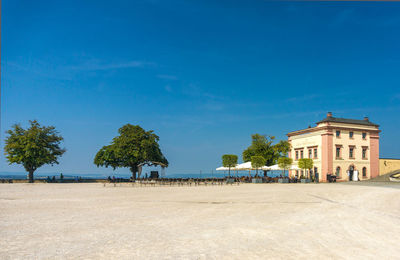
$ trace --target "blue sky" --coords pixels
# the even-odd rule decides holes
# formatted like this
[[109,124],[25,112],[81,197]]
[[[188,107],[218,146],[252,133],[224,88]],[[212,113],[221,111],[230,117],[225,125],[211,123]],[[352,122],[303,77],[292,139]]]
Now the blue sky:
[[[220,165],[221,155],[227,153],[240,154],[250,143],[250,134],[255,133],[273,135],[280,139],[286,139],[285,133],[312,125],[331,111],[338,117],[361,118],[366,115],[374,122],[381,125],[381,157],[400,157],[400,139],[398,135],[400,122],[400,3],[353,2],[189,1],[38,1],[4,0],[2,7],[2,30],[1,81],[2,85],[1,146],[4,146],[4,131],[17,121],[26,126],[29,119],[36,119],[43,124],[56,126],[64,137],[67,151],[57,166],[40,168],[37,172],[100,173],[113,173],[110,169],[97,168],[92,164],[95,153],[115,136],[118,128],[127,123],[138,124],[147,129],[153,129],[160,137],[161,148],[171,164],[166,173],[189,173],[208,172]],[[9,166],[2,155],[0,162],[0,171],[23,172],[22,166]],[[116,172],[125,174],[127,168]]]

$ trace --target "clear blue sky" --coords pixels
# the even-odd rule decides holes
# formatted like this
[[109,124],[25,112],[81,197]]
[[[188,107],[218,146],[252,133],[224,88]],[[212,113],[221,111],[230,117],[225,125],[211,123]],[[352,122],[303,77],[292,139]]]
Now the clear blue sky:
[[[227,153],[240,154],[250,143],[250,134],[257,133],[273,135],[280,139],[286,139],[285,133],[312,125],[330,111],[337,117],[360,118],[367,114],[372,121],[381,125],[381,157],[400,157],[400,3],[354,2],[180,1],[38,1],[2,0],[2,74],[2,148],[4,143],[4,131],[17,121],[26,126],[29,119],[36,119],[43,124],[56,126],[65,138],[66,153],[57,166],[40,168],[37,173],[56,172],[79,173],[106,173],[112,170],[95,167],[92,162],[95,154],[100,147],[109,143],[124,123],[138,124],[147,129],[153,129],[160,137],[160,144],[170,163],[167,173],[189,173],[208,172],[220,165],[221,155]],[[22,166],[9,166],[2,155],[0,162],[0,171],[23,172]]]

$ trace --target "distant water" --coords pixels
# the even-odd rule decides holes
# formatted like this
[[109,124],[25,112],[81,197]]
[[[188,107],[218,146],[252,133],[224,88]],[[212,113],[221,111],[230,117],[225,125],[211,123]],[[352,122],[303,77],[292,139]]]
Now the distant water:
[[[215,173],[197,173],[193,174],[193,173],[182,174],[166,173],[165,177],[168,178],[222,178],[228,176],[228,173],[220,172]],[[105,179],[109,176],[111,177],[114,176],[117,178],[130,178],[131,176],[129,173],[125,174],[115,174],[111,173],[108,175],[106,174],[79,174],[63,173],[65,179],[73,179],[76,177],[80,177],[86,179]],[[0,179],[27,179],[27,173],[0,172]],[[33,175],[35,179],[45,179],[49,176],[51,177],[55,176],[58,180],[60,175],[59,173],[52,173],[42,174],[38,173]],[[269,171],[267,176],[273,177],[281,175],[283,171]],[[248,172],[243,171],[238,174],[231,172],[231,176],[249,176]],[[263,176],[263,171],[259,172],[259,176]],[[251,175],[254,176],[256,172],[252,172]],[[145,177],[146,174],[142,174],[142,177]]]

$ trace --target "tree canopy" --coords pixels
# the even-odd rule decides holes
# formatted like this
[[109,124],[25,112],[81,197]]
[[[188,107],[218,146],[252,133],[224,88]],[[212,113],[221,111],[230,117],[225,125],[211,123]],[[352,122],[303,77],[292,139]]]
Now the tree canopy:
[[274,136],[269,136],[257,134],[252,134],[252,143],[247,149],[243,151],[243,161],[246,162],[251,161],[251,156],[262,156],[265,160],[265,165],[270,166],[276,163],[279,158],[286,155],[290,149],[290,144],[286,141],[283,140],[278,143],[273,145],[275,138]]
[[281,157],[286,157],[288,153],[289,152],[291,147],[289,142],[285,140],[282,140],[273,146],[275,153],[275,159],[279,159]]
[[224,167],[228,167],[229,169],[229,177],[230,175],[230,168],[235,167],[238,161],[238,157],[239,156],[230,154],[226,154],[222,156],[222,163]]
[[285,157],[280,157],[278,160],[278,166],[283,169],[284,174],[283,174],[285,178],[285,170],[291,169],[290,168],[293,161],[291,158]]
[[110,145],[104,146],[99,150],[94,159],[94,163],[96,166],[111,167],[114,169],[128,167],[132,173],[132,177],[135,178],[140,166],[147,164],[148,165],[160,165],[163,167],[168,167],[168,161],[162,153],[158,143],[159,137],[151,130],[146,132],[144,129],[137,125],[126,124],[118,130],[119,135],[113,139]]
[[4,150],[5,152],[6,158],[10,164],[16,163],[17,164],[21,164],[29,174],[29,182],[33,182],[33,174],[37,169],[46,164],[54,165],[59,163],[58,158],[64,154],[66,150],[60,147],[61,142],[63,141],[63,137],[57,132],[54,126],[42,126],[35,120],[30,122],[30,127],[26,129],[22,128],[19,124],[15,124],[12,129],[7,131],[8,136],[6,137]]

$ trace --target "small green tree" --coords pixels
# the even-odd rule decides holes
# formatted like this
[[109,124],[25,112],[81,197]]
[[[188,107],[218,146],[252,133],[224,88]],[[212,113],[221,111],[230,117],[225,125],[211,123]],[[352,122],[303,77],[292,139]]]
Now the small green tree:
[[57,132],[54,126],[42,126],[35,120],[30,122],[30,127],[27,129],[22,128],[19,124],[15,124],[12,129],[7,131],[8,136],[6,137],[4,151],[9,164],[13,164],[14,163],[23,165],[23,166],[28,173],[29,182],[33,184],[33,174],[37,169],[46,164],[54,165],[59,163],[57,159],[64,154],[66,150],[60,147],[61,142],[63,141],[63,137]]
[[291,169],[290,168],[293,161],[291,158],[285,157],[280,157],[278,160],[278,166],[283,169],[283,177],[285,177],[285,170]]
[[313,160],[310,158],[303,158],[298,161],[298,167],[304,170],[305,173],[306,171],[306,178],[310,178],[309,177],[307,173],[306,170],[310,170],[309,171],[313,168]]
[[236,166],[238,161],[238,157],[239,156],[230,154],[226,154],[222,156],[222,163],[224,167],[228,167],[229,171],[229,178],[230,176],[230,168]]
[[251,159],[251,163],[252,167],[256,169],[256,178],[258,175],[258,169],[265,165],[266,161],[266,159],[264,157],[260,156],[252,156]]
[[99,150],[94,159],[94,164],[97,166],[111,167],[114,169],[121,167],[125,167],[129,168],[132,174],[132,178],[136,180],[136,174],[139,170],[138,177],[140,177],[139,167],[146,165],[152,166],[157,165],[164,167],[168,167],[168,161],[162,153],[158,144],[159,138],[152,130],[146,131],[138,125],[125,124],[118,131],[120,135],[114,138],[110,145],[104,146]]

